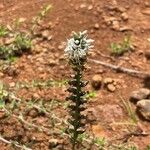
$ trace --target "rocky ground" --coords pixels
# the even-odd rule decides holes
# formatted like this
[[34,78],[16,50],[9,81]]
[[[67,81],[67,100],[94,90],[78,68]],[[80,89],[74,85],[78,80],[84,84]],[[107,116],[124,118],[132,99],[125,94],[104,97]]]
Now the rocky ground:
[[[40,1],[32,0],[0,0],[0,23],[10,29],[17,19],[20,19],[22,23],[19,30],[28,32],[32,25],[32,18],[36,16],[45,5],[51,4],[52,8],[43,20],[38,25],[35,31],[36,35],[32,40],[32,47],[30,52],[26,52],[19,56],[13,62],[1,60],[1,65],[0,80],[7,88],[1,87],[1,99],[6,99],[6,106],[7,110],[1,109],[0,114],[0,135],[8,141],[1,140],[0,145],[2,150],[10,150],[14,148],[14,145],[25,145],[35,150],[61,149],[71,149],[68,137],[64,132],[67,125],[65,121],[68,117],[67,107],[68,103],[65,101],[68,78],[70,78],[71,70],[64,55],[65,43],[73,31],[82,31],[87,30],[90,38],[94,39],[94,49],[90,51],[85,73],[84,78],[89,81],[87,88],[89,92],[87,109],[85,113],[87,116],[87,134],[93,137],[106,139],[105,148],[107,150],[131,149],[131,146],[136,145],[139,150],[145,150],[150,144],[150,128],[149,124],[150,118],[150,80],[149,76],[150,60],[150,4],[149,0],[134,0],[130,1],[124,0],[121,1],[117,0],[59,0],[44,0]],[[124,43],[126,37],[130,37],[129,42],[127,46],[128,50],[121,56],[114,56],[111,52],[114,47],[111,47],[112,43]],[[94,150],[98,149],[96,141],[91,147],[90,141],[85,140],[79,149],[89,149]],[[10,37],[0,38],[0,45],[4,44],[6,45],[12,42]],[[20,142],[12,144],[8,143],[11,140]],[[100,62],[104,62],[103,66]]]

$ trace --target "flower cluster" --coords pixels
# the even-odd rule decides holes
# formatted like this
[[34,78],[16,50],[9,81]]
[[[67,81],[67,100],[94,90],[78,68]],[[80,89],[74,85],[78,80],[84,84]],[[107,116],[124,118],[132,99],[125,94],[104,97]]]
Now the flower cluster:
[[69,58],[69,59],[77,61],[81,58],[84,58],[87,54],[87,53],[90,48],[92,48],[94,47],[90,44],[95,40],[89,39],[87,39],[87,31],[82,31],[84,32],[79,32],[79,34],[75,33],[74,31],[73,36],[70,40],[69,38],[65,51],[65,52]]

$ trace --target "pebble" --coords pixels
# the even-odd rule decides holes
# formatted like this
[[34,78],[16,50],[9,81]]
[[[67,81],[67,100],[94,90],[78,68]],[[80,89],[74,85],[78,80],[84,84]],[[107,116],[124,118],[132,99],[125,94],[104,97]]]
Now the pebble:
[[0,111],[0,119],[4,119],[6,115],[5,111]]
[[52,148],[50,149],[58,147],[58,145],[63,144],[63,141],[56,139],[50,139],[49,142],[49,148]]
[[112,29],[116,30],[114,31],[119,31],[120,30],[120,26],[119,21],[115,20],[112,22]]
[[15,82],[12,82],[10,83],[9,84],[10,87],[15,87]]
[[107,87],[108,91],[113,92],[117,89],[116,88],[113,84],[108,84]]
[[114,80],[111,78],[105,78],[103,82],[104,82],[105,85],[112,83],[113,83]]
[[98,23],[97,22],[94,26],[94,28],[98,30],[100,27]]
[[122,13],[126,11],[126,8],[122,7],[117,7],[117,10]]
[[150,2],[147,1],[144,3],[146,7],[150,7]]
[[36,53],[37,54],[43,52],[43,48],[40,46],[36,45],[33,49],[32,51]]
[[150,121],[150,99],[144,99],[137,102],[137,111],[141,114],[143,118],[149,121]]
[[121,14],[121,18],[125,21],[127,21],[129,17],[127,13],[125,12]]
[[29,116],[30,116],[34,118],[38,116],[38,110],[35,109],[31,109],[29,112]]
[[91,83],[93,88],[96,90],[99,90],[101,86],[102,82],[102,77],[99,75],[94,75],[92,78],[92,83]]
[[94,120],[94,124],[97,122],[99,122],[103,121],[103,123],[106,122],[104,123],[108,122],[106,123],[116,122],[122,119],[123,119],[124,113],[122,109],[119,105],[113,104],[105,104],[103,105],[97,105],[94,107],[90,108],[89,107],[86,111],[91,113],[92,117],[96,119],[96,122]]
[[150,50],[146,50],[148,51],[145,51],[145,57],[148,59],[150,59]]
[[137,101],[148,98],[149,95],[150,97],[150,90],[146,88],[141,88],[137,90],[136,90],[131,93],[130,98],[131,101],[136,103]]
[[143,9],[142,14],[150,16],[150,8],[148,8],[144,10]]
[[7,45],[8,45],[14,42],[15,40],[15,38],[6,38],[4,43]]
[[123,32],[126,31],[133,31],[133,29],[131,27],[127,26],[122,26],[124,27],[120,27],[119,31]]
[[49,32],[48,30],[44,30],[42,33],[42,37],[45,39],[50,40],[52,39],[52,37]]
[[54,67],[54,66],[58,65],[58,61],[50,59],[48,62],[48,64],[49,66]]
[[89,5],[88,8],[88,10],[92,10],[93,9],[93,5]]
[[82,8],[86,8],[88,6],[85,4],[81,4],[80,6],[81,10]]

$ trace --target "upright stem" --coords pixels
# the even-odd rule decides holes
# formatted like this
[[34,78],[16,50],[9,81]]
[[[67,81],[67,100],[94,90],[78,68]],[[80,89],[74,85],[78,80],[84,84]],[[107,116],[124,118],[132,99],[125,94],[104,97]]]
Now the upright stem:
[[[80,95],[81,91],[81,85],[80,87],[81,79],[81,75],[82,75],[80,70],[80,66],[78,64],[78,68],[76,72],[77,78],[76,77],[77,85],[77,96],[76,94],[77,98],[75,102],[75,115],[74,120],[79,121],[81,121],[79,119],[80,113],[79,109],[80,103],[79,104],[81,97]],[[76,126],[78,125],[74,126],[73,141],[73,150],[75,150],[75,146],[77,141],[78,135],[78,131],[77,133],[78,126]]]

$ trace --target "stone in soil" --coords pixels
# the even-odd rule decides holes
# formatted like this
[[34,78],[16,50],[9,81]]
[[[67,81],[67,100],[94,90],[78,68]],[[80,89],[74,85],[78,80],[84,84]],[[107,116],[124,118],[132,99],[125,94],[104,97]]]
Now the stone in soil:
[[34,118],[38,116],[38,110],[36,109],[31,109],[29,112],[29,116],[33,117]]
[[117,89],[116,88],[113,84],[108,84],[107,87],[108,91],[113,92]]
[[4,111],[0,111],[0,119],[4,119],[5,118],[6,114]]
[[105,78],[103,82],[104,82],[105,85],[109,84],[114,82],[115,81],[111,78]]
[[120,26],[119,21],[116,20],[112,22],[112,29],[116,31],[119,31],[120,30]]
[[148,51],[145,51],[145,57],[148,59],[150,59],[150,50],[146,50]]
[[130,96],[130,100],[135,103],[140,100],[148,98],[150,95],[150,90],[146,88],[140,88],[140,89],[133,91]]
[[141,115],[144,119],[150,121],[150,99],[144,99],[137,102],[137,110]]
[[150,8],[148,8],[144,10],[143,9],[142,14],[150,16]]
[[125,12],[121,14],[121,18],[125,21],[127,21],[129,17],[127,13]]
[[93,108],[88,108],[86,111],[91,113],[93,117],[93,121],[94,119],[95,118],[97,122],[110,123],[120,121],[122,119],[123,119],[124,116],[122,108],[119,105],[115,104],[106,104],[102,105],[98,105]]
[[98,30],[100,27],[98,23],[97,22],[94,26],[94,28]]
[[91,83],[93,88],[96,90],[99,90],[101,86],[102,82],[102,77],[99,75],[94,75],[92,78],[92,83]]

